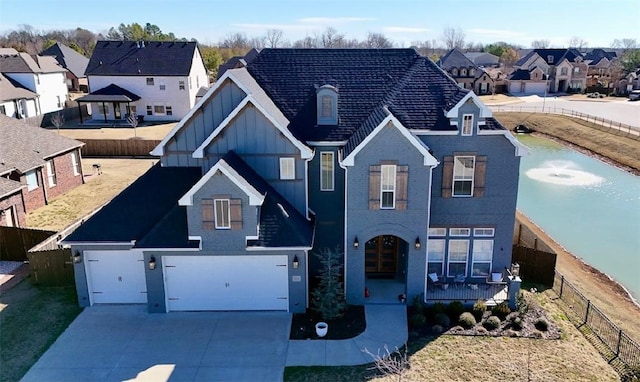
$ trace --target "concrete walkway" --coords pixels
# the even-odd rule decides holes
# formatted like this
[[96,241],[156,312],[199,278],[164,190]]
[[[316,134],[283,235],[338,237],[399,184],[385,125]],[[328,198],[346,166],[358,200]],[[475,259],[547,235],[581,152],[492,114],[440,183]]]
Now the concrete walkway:
[[177,312],[166,314],[149,314],[144,305],[106,305],[86,308],[24,376],[22,381],[217,381],[282,381],[285,366],[338,365],[357,365],[371,362],[372,358],[362,351],[367,349],[374,354],[384,351],[385,344],[392,351],[407,341],[406,307],[402,305],[366,305],[365,310],[367,325],[365,332],[355,338],[346,340],[288,340],[292,315],[284,312]]
[[366,364],[372,362],[373,358],[365,353],[365,349],[374,354],[383,354],[385,345],[392,352],[406,343],[408,336],[406,312],[406,305],[365,305],[366,327],[364,332],[354,338],[342,340],[290,340],[287,355],[286,366],[346,366]]

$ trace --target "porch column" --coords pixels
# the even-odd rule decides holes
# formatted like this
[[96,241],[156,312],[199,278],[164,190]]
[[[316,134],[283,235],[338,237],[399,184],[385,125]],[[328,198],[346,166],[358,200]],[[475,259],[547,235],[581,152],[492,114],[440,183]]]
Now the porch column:
[[105,104],[104,100],[102,103],[104,115],[104,121],[106,124],[107,120],[107,117]]
[[518,298],[522,280],[521,280],[519,276],[508,276],[508,302],[509,306],[512,310],[516,309],[517,298]]

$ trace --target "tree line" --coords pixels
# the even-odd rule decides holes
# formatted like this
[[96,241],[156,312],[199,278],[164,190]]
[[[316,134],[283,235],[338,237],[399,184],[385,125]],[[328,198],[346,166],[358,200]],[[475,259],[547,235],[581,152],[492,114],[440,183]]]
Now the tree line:
[[[391,48],[399,45],[381,33],[369,32],[364,39],[350,38],[332,27],[328,27],[324,31],[308,35],[301,39],[291,41],[285,38],[282,29],[269,29],[262,35],[250,37],[244,32],[227,33],[217,44],[199,44],[203,58],[208,69],[214,73],[220,65],[233,56],[243,55],[251,49],[277,48]],[[19,51],[36,54],[57,42],[63,43],[89,58],[98,40],[117,40],[190,41],[196,40],[177,36],[172,32],[164,33],[159,26],[150,23],[142,24],[135,23],[123,24],[113,27],[103,33],[97,33],[81,28],[61,30],[40,31],[30,25],[21,25],[16,29],[0,35],[0,46],[13,48]],[[438,39],[412,41],[410,45],[418,50],[423,55],[435,60],[446,51],[456,48],[464,51],[485,52],[498,56],[503,64],[511,67],[519,58],[517,51],[523,46],[500,41],[485,45],[468,40],[466,34],[461,28],[445,27]],[[631,70],[640,64],[640,53],[637,40],[632,38],[614,39],[611,48],[624,50],[626,55],[622,60],[626,63],[625,69]],[[567,47],[585,50],[588,46],[588,42],[579,37],[573,37],[567,41]],[[532,41],[531,48],[551,48],[550,40],[540,39]]]

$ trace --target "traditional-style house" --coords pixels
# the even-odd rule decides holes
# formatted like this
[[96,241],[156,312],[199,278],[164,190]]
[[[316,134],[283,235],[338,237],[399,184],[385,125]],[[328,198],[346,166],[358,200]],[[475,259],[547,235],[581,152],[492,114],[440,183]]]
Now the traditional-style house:
[[53,56],[61,67],[67,69],[66,76],[67,87],[69,91],[79,91],[88,92],[88,83],[85,71],[89,62],[88,58],[65,45],[58,42],[41,52],[40,55],[45,56]]
[[493,92],[494,82],[490,75],[464,55],[459,49],[453,49],[448,52],[438,60],[437,64],[444,70],[457,82],[459,86],[465,89],[470,89],[479,95],[490,94]]
[[[586,84],[587,66],[581,53],[575,49],[534,49],[519,60],[515,65],[516,69],[508,78],[510,93],[541,94],[545,92],[552,93],[580,92],[585,90]],[[534,75],[527,79],[527,72],[531,73],[542,72],[545,78],[545,84],[541,85],[539,76]]]
[[23,87],[18,83],[6,77],[0,73],[0,114],[2,114],[14,118],[28,118],[38,115],[38,95],[35,93]]

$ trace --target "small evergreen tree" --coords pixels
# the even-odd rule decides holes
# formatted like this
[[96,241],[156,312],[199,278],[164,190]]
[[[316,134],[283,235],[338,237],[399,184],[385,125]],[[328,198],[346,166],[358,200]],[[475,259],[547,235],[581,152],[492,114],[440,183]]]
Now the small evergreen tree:
[[333,251],[328,249],[324,249],[319,253],[314,254],[319,258],[322,265],[318,278],[319,284],[312,293],[312,301],[313,309],[320,313],[323,320],[331,320],[341,317],[346,306],[342,279],[343,259],[343,254],[337,249]]

